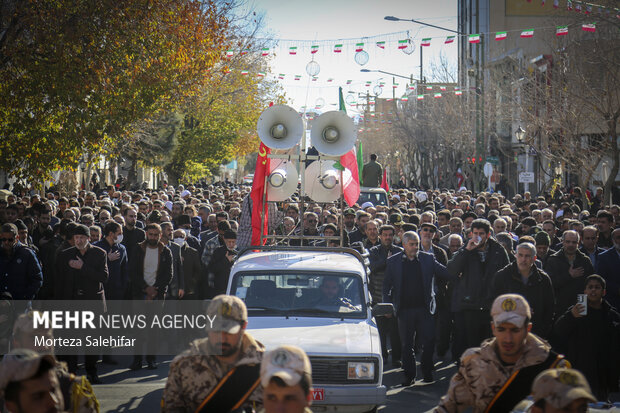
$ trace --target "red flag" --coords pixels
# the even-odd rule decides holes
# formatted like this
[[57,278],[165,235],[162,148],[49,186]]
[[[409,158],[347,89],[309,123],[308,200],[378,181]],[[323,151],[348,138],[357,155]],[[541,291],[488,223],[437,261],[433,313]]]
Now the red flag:
[[268,208],[264,212],[264,225],[261,229],[261,218],[263,214],[263,203],[267,201],[263,198],[264,193],[265,179],[268,176],[270,167],[270,160],[266,155],[271,153],[270,149],[261,142],[258,153],[259,155],[257,159],[253,183],[250,197],[252,201],[252,231],[251,246],[257,246],[261,245],[261,234],[267,234],[268,222]]
[[387,168],[384,168],[382,181],[380,187],[384,189],[388,194],[390,190],[389,187],[389,185],[387,179]]
[[355,147],[353,149],[340,157],[340,165],[345,168],[348,169],[351,175],[351,179],[344,179],[343,186],[343,192],[346,203],[351,207],[359,199],[360,191],[359,177],[357,161],[355,151]]

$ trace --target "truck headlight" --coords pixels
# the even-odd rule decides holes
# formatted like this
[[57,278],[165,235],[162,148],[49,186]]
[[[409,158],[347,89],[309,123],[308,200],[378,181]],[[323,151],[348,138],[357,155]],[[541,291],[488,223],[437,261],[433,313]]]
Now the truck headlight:
[[348,362],[348,379],[353,380],[370,380],[374,379],[375,373],[375,368],[374,363],[368,362]]

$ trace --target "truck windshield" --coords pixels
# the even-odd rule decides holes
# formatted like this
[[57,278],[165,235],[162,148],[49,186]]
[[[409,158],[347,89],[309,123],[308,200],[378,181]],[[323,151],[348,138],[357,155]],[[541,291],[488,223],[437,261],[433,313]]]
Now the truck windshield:
[[253,272],[249,273],[237,273],[234,277],[230,295],[235,295],[244,301],[251,315],[292,315],[325,317],[366,318],[366,305],[363,296],[363,285],[360,277],[355,275],[327,273],[318,275],[307,273],[262,273]]

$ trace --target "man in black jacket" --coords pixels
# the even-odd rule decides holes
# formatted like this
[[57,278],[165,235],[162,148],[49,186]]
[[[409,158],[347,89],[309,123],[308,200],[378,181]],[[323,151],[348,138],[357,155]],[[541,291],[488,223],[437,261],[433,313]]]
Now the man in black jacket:
[[455,283],[452,299],[452,309],[455,314],[455,337],[453,345],[453,358],[458,359],[467,348],[479,346],[482,341],[491,335],[489,315],[490,293],[490,285],[494,275],[510,262],[506,250],[496,241],[491,236],[491,225],[486,219],[476,219],[471,223],[472,236],[465,246],[458,251],[448,263],[448,270],[453,274],[459,277]]
[[[370,283],[369,288],[371,293],[373,304],[383,302],[383,283],[387,259],[393,255],[403,251],[401,247],[393,245],[393,241],[395,230],[391,225],[382,225],[379,229],[379,236],[381,244],[372,248],[369,250],[370,274]],[[389,333],[392,349],[392,365],[399,368],[401,364],[401,349],[402,347],[397,322],[395,317],[377,317],[376,320],[381,343],[383,359],[385,364],[388,358],[387,337]]]
[[[163,302],[169,284],[173,276],[173,260],[171,250],[160,241],[162,229],[158,224],[153,223],[146,225],[146,240],[138,245],[129,261],[131,282],[132,296],[134,300],[143,300],[148,301],[159,300]],[[136,370],[142,369],[142,355],[136,354],[129,369]],[[147,355],[146,359],[149,369],[157,369],[155,355]],[[157,343],[157,337],[148,337],[149,350],[153,350]],[[158,306],[158,311],[162,306]]]
[[237,254],[236,246],[237,238],[236,232],[229,230],[224,233],[223,238],[224,244],[216,249],[210,262],[207,272],[214,274],[214,282],[213,295],[215,296],[226,293],[230,272],[234,258]]
[[[564,352],[574,367],[584,373],[590,384],[593,392],[599,401],[607,401],[610,392],[617,392],[620,373],[620,355],[617,350],[620,345],[620,315],[604,298],[606,291],[606,281],[600,276],[595,274],[587,277],[584,292],[587,296],[587,310],[583,304],[576,304],[566,311],[557,321],[555,327],[555,334],[557,338],[557,347]],[[582,310],[586,310],[586,314],[582,314]]]
[[576,302],[577,294],[583,293],[583,288],[585,284],[585,279],[594,272],[590,259],[578,249],[580,235],[575,230],[567,230],[562,236],[562,248],[557,252],[549,257],[544,267],[545,272],[550,276],[553,286],[556,300],[555,311],[556,314],[562,314],[571,306]]
[[42,270],[34,251],[19,242],[18,237],[18,230],[15,224],[8,223],[3,225],[0,230],[0,275],[0,291],[10,293],[13,299],[20,300],[32,300],[42,284]]
[[[59,255],[56,263],[57,268],[54,286],[54,300],[93,300],[101,304],[95,307],[95,311],[105,312],[106,308],[104,285],[108,281],[109,277],[106,252],[99,247],[91,245],[89,241],[90,235],[89,228],[82,224],[78,224],[73,230],[72,235],[74,246],[64,250]],[[88,380],[94,384],[102,383],[98,377],[96,363],[98,359],[98,355],[85,355],[85,364]],[[75,374],[77,370],[77,356],[67,356],[63,359],[68,363],[69,371]]]
[[547,340],[551,338],[553,323],[554,296],[553,289],[549,276],[535,265],[536,255],[536,248],[533,244],[527,242],[517,245],[516,254],[516,261],[503,268],[493,278],[491,300],[501,295],[513,293],[524,296],[530,305],[532,312],[532,321],[533,325],[532,332]]

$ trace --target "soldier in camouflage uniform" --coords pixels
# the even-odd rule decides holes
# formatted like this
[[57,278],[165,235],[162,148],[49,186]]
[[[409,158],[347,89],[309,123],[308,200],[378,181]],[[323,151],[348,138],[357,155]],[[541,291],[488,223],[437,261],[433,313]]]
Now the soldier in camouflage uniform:
[[[435,412],[442,413],[460,412],[471,406],[475,412],[484,412],[515,372],[530,366],[542,365],[550,359],[551,346],[545,341],[531,333],[531,310],[525,298],[516,294],[505,294],[496,298],[492,307],[491,314],[493,319],[492,328],[494,337],[483,342],[481,347],[468,349],[462,355],[458,372],[452,377],[447,394],[442,397]],[[558,355],[553,361],[555,366],[571,366]],[[516,403],[528,394],[534,377],[532,377],[523,396],[517,399]]]
[[[245,331],[247,324],[247,310],[244,302],[236,296],[219,295],[212,300],[207,311],[209,319],[215,318],[212,328],[208,328],[208,337],[192,341],[190,348],[179,355],[172,361],[162,400],[162,413],[194,412],[198,409],[217,386],[233,368],[251,365],[260,366],[265,347]],[[243,404],[241,411],[252,411],[262,404],[262,390],[257,380],[257,386]]]
[[595,402],[597,401],[592,392],[588,382],[583,374],[577,370],[571,369],[549,369],[538,375],[535,380],[532,387],[532,397],[535,403],[531,408],[532,413],[578,412],[586,412],[588,408],[588,402]]
[[260,413],[312,413],[309,407],[312,401],[311,393],[312,381],[312,371],[310,361],[304,350],[295,346],[286,345],[277,348],[270,352],[266,353],[261,365],[260,375],[261,383],[264,389],[263,397],[264,401],[264,410]]

